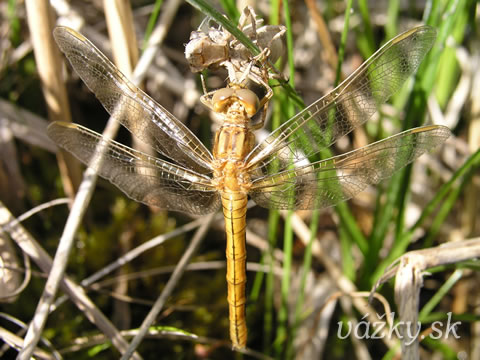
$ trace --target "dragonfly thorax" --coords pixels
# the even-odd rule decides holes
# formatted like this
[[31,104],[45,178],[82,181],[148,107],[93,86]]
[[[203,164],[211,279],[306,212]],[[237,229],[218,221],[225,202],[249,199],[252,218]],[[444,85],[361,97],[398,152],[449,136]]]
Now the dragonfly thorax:
[[218,190],[222,192],[241,192],[246,194],[249,190],[251,186],[251,180],[249,174],[243,170],[245,165],[243,161],[227,160],[221,159],[215,162],[214,169],[215,177],[213,183]]
[[213,153],[214,159],[226,161],[243,161],[247,155],[253,148],[255,144],[255,138],[253,133],[247,128],[241,125],[229,124],[225,124],[220,127],[220,129],[216,132]]

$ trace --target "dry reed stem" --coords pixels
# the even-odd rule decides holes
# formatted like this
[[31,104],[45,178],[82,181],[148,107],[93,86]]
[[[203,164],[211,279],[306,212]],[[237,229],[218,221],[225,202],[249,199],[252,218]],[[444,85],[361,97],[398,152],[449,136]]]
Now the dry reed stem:
[[[331,68],[335,70],[338,65],[338,59],[336,49],[331,38],[329,30],[314,0],[306,0],[306,4],[315,23],[317,29],[317,33],[320,41],[324,49],[324,55],[325,59]],[[342,72],[341,79],[345,78]]]
[[148,68],[152,62],[158,48],[163,41],[171,25],[173,19],[181,3],[181,0],[169,0],[163,4],[163,7],[158,24],[155,28],[150,37],[146,48],[138,62],[134,72],[132,81],[136,84],[139,84],[143,80]]
[[139,58],[137,42],[135,35],[135,30],[130,2],[122,0],[104,0],[104,9],[112,50],[115,65],[127,78],[131,78],[132,72]]
[[[61,67],[60,55],[53,40],[52,33],[54,21],[52,11],[48,1],[44,0],[26,0],[29,27],[35,54],[35,58],[47,106],[50,119],[55,120],[71,121],[68,100],[65,87],[58,71]],[[30,359],[33,352],[39,340],[47,319],[48,310],[53,301],[66,266],[69,251],[71,247],[71,243],[66,247],[60,248],[41,297],[37,305],[36,311],[27,331],[24,342],[24,346],[18,355],[18,359]],[[63,177],[64,181],[65,191],[73,197],[75,186],[75,166],[64,158],[59,161],[59,167],[64,174],[68,173],[73,176]]]
[[402,333],[401,341],[402,351],[402,357],[409,359],[416,359],[419,355],[419,341],[417,333],[420,290],[423,284],[423,279],[424,271],[432,267],[459,262],[480,257],[480,238],[476,238],[464,241],[447,243],[437,247],[421,250],[408,252],[400,257],[400,258],[391,268],[387,269],[384,275],[377,283],[375,287],[389,280],[392,276],[396,276],[395,287],[395,298],[399,311],[399,321],[403,324],[410,328],[399,328]]
[[480,257],[480,237],[464,240],[446,243],[436,247],[408,252],[403,255],[396,261],[390,265],[390,267],[385,270],[384,274],[377,282],[374,289],[387,281],[396,275],[400,265],[401,259],[406,256],[409,256],[416,259],[421,259],[421,270],[423,271],[429,268],[442,265],[451,264]]
[[[53,13],[48,1],[44,0],[28,0],[25,2],[27,10],[30,33],[34,50],[35,60],[41,82],[50,121],[64,121],[71,122],[71,114],[66,89],[61,72],[62,64],[60,53],[53,39],[52,34],[54,24]],[[71,198],[73,198],[80,181],[80,166],[76,159],[71,155],[63,151],[58,153],[58,161],[64,187],[66,194]]]
[[417,332],[420,289],[423,285],[422,271],[418,265],[417,260],[413,257],[403,256],[398,269],[395,284],[395,301],[398,307],[399,319],[403,324],[409,324],[407,329],[403,327],[398,328],[401,333],[401,340],[402,356],[406,359],[419,359],[419,344],[418,339],[415,335]]
[[[138,60],[138,48],[135,34],[135,30],[132,11],[130,1],[126,0],[103,0],[104,8],[110,42],[112,46],[112,50],[114,62],[117,67],[127,78],[131,78],[133,70]],[[123,301],[114,301],[113,308],[113,318],[115,323],[121,328],[130,328],[131,311],[128,303]],[[120,253],[126,253],[131,247],[131,232],[123,232],[119,239],[119,247]],[[124,296],[128,294],[128,281],[118,281],[115,285],[115,292]],[[134,138],[134,148],[146,152],[145,146]],[[127,270],[123,268],[118,270],[121,273]]]
[[[471,117],[469,122],[468,135],[468,146],[472,154],[480,148],[480,73],[478,70],[473,72],[472,86],[470,94],[470,111]],[[472,180],[465,190],[466,207],[465,218],[465,224],[467,236],[476,235],[480,232],[480,222],[478,214],[480,213],[480,204],[478,200],[480,197],[480,176],[478,173],[472,177]],[[480,52],[478,52],[472,61],[472,68],[477,70],[480,65]]]

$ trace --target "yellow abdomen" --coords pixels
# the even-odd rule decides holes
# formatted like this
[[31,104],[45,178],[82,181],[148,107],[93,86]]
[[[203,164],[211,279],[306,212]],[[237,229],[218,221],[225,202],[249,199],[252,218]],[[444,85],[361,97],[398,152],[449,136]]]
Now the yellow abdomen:
[[224,192],[222,195],[222,201],[227,241],[226,247],[227,267],[228,297],[230,325],[230,335],[234,348],[243,348],[246,346],[247,332],[245,313],[245,305],[246,299],[245,295],[246,277],[246,223],[247,195],[240,192]]

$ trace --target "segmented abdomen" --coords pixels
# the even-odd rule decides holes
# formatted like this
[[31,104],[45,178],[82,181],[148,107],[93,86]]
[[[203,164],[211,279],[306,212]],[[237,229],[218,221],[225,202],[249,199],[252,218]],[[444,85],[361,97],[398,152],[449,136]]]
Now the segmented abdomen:
[[227,267],[228,297],[230,325],[230,335],[234,348],[242,349],[246,346],[247,332],[245,313],[246,256],[246,224],[247,194],[238,192],[226,192],[222,194],[222,201],[227,241],[226,247]]

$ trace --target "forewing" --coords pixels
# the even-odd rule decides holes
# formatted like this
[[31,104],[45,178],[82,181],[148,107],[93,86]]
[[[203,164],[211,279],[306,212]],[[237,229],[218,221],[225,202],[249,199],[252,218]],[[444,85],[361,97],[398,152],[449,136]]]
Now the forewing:
[[189,129],[165,109],[132,83],[87,39],[73,30],[66,27],[57,27],[54,31],[54,37],[60,49],[66,56],[75,70],[88,87],[96,96],[111,115],[131,132],[140,140],[150,145],[161,154],[182,165],[201,173],[210,173],[212,156],[208,150]]
[[348,153],[261,178],[254,180],[249,194],[256,203],[266,208],[283,209],[302,209],[309,210],[329,207],[354,196],[365,189],[368,185],[377,183],[382,179],[390,177],[394,172],[410,163],[427,151],[444,142],[451,134],[447,127],[439,126],[427,126],[409,130]]
[[[220,205],[220,198],[209,177],[167,162],[135,150],[112,140],[107,140],[97,133],[79,125],[61,122],[54,122],[48,128],[47,133],[58,145],[70,152],[86,165],[93,166],[100,176],[110,181],[128,196],[134,200],[164,209],[179,211],[200,215],[216,211]],[[100,160],[96,153],[96,149],[104,150],[104,155]]]
[[435,30],[430,27],[424,26],[415,28],[396,37],[382,47],[364,63],[348,78],[332,91],[299,113],[275,130],[263,141],[254,148],[247,158],[248,167],[256,168],[256,171],[264,175],[268,173],[268,164],[274,159],[278,159],[277,171],[286,170],[291,163],[298,164],[306,160],[332,144],[339,138],[347,134],[370,118],[375,112],[379,104],[383,103],[394,93],[400,89],[404,81],[416,70],[435,40]]

